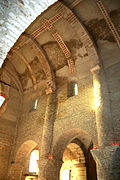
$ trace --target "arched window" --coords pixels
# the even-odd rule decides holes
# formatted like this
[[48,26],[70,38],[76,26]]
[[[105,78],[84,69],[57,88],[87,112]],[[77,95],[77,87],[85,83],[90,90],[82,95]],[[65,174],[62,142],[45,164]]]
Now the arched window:
[[38,176],[38,172],[39,170],[37,161],[39,160],[39,151],[37,150],[33,150],[31,153],[30,158],[29,171],[30,173],[37,174]]

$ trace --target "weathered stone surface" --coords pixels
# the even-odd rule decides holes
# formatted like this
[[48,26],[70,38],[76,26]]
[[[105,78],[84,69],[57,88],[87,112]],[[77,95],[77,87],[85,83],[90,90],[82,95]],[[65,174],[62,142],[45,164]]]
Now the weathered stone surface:
[[95,160],[97,164],[98,173],[97,177],[98,175],[98,180],[119,180],[120,176],[120,171],[119,173],[120,165],[120,159],[119,157],[120,153],[120,149],[119,145],[112,145],[110,146],[106,146],[106,147],[94,150],[91,151]]
[[[7,60],[0,73],[8,77],[3,80],[9,84],[9,92],[4,92],[9,98],[7,105],[5,110],[0,118],[0,180],[12,180],[25,179],[25,174],[29,174],[29,164],[31,151],[35,149],[40,150],[40,154],[39,169],[40,167],[39,179],[50,180],[59,180],[60,170],[63,160],[72,161],[82,178],[92,180],[96,180],[96,163],[97,165],[97,172],[99,180],[119,180],[119,146],[109,146],[112,144],[119,144],[120,134],[119,110],[120,108],[120,52],[116,42],[113,38],[111,31],[109,30],[97,5],[96,1],[82,0],[65,0],[61,2],[67,3],[67,8],[59,2],[55,4],[40,15],[41,11],[56,1],[43,0],[39,1],[20,0],[16,1],[1,0],[0,3],[0,59],[2,63],[6,56],[7,52],[11,49],[7,56]],[[119,1],[105,0],[104,5],[110,16],[118,32],[119,32],[119,14]],[[71,82],[77,83],[78,87],[78,94],[76,97],[72,92],[72,96],[68,95]],[[48,95],[44,92],[52,93],[51,73],[53,73],[54,81],[56,88],[55,94]],[[36,80],[37,90],[33,89],[32,75],[29,71],[33,72]],[[27,64],[14,53],[15,49],[25,57]],[[99,82],[99,97],[95,93],[95,89],[94,82]],[[96,78],[91,72],[100,68],[101,71]],[[92,151],[94,156],[90,154],[90,148],[101,146],[100,149]],[[96,108],[95,104],[96,96],[100,103],[100,109]],[[33,40],[21,34],[24,30],[30,36],[32,36]],[[69,73],[73,64],[75,63],[75,70],[74,74]],[[77,144],[80,148],[74,146],[70,147],[71,142]],[[79,4],[73,7],[69,5],[74,2]],[[37,99],[37,106],[35,109],[35,103]],[[48,88],[45,92],[47,82]],[[74,85],[71,89],[75,91]],[[68,7],[72,7],[71,11]],[[36,42],[39,47],[37,49]],[[95,157],[94,163],[93,157]]]

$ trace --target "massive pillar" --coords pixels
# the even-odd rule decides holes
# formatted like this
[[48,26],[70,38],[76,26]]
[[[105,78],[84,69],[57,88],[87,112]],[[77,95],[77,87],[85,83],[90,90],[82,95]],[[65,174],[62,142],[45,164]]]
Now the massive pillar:
[[56,164],[55,160],[53,158],[51,153],[52,149],[53,135],[54,123],[56,114],[57,104],[57,100],[56,93],[53,93],[49,95],[48,96],[46,110],[45,119],[43,127],[43,131],[41,143],[40,155],[39,168],[39,175],[38,179],[41,180],[53,180],[53,179],[57,180],[57,178],[53,178],[52,176],[56,174],[56,169],[58,166]]
[[98,145],[101,147],[110,145],[113,142],[114,136],[112,121],[111,115],[110,102],[108,90],[107,83],[106,79],[105,74],[102,68],[98,67],[100,66],[98,64],[96,67],[91,70],[93,74],[93,78],[94,96],[95,104],[96,122],[97,126],[98,140]]
[[118,147],[119,146],[112,146],[112,145],[114,141],[114,131],[112,122],[111,111],[109,95],[106,78],[103,69],[99,67],[99,65],[96,66],[96,67],[92,69],[93,77],[94,94],[95,102],[96,123],[97,124],[98,144],[99,149],[93,150],[91,151],[96,162],[97,166],[97,174],[98,180],[114,180],[115,178],[113,174],[114,174],[113,156],[115,155],[115,152]]

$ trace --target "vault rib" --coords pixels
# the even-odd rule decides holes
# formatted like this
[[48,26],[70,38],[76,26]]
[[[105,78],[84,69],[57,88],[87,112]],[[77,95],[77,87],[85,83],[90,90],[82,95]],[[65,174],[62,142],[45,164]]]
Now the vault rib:
[[33,84],[34,90],[38,89],[37,88],[37,85],[35,76],[33,71],[30,65],[24,56],[17,50],[13,50],[13,52],[15,52],[19,57],[26,65],[28,69],[31,76],[31,77]]
[[40,64],[41,64],[46,75],[47,81],[47,85],[46,94],[49,94],[55,91],[56,90],[55,75],[51,67],[48,59],[47,56],[46,52],[42,49],[41,45],[36,41],[32,35],[25,33],[23,35],[30,39],[34,44],[38,50],[39,54],[38,57]]

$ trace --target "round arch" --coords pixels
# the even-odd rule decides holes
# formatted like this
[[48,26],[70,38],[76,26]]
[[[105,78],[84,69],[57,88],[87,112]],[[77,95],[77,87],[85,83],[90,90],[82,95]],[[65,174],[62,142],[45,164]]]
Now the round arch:
[[68,144],[72,142],[74,139],[78,139],[83,143],[87,150],[91,145],[92,144],[92,140],[90,136],[84,131],[79,129],[72,129],[70,130],[69,130],[65,132],[61,135],[57,141],[54,146],[52,154],[54,156],[52,157],[60,161],[62,160],[62,156],[64,151]]
[[[72,129],[63,133],[58,139],[55,144],[53,148],[52,154],[53,158],[53,162],[55,160],[57,165],[58,165],[57,173],[57,177],[59,178],[59,174],[61,166],[62,166],[63,160],[63,154],[65,150],[70,143],[74,143],[80,146],[85,156],[86,163],[88,163],[87,167],[86,165],[88,176],[87,174],[87,178],[88,180],[92,179],[95,180],[97,179],[96,170],[96,165],[94,160],[90,152],[91,147],[92,149],[93,143],[91,138],[85,131],[78,129]],[[92,171],[91,169],[92,167]]]
[[26,163],[27,159],[28,156],[31,152],[37,145],[37,143],[36,142],[32,140],[27,140],[29,141],[26,141],[21,145],[16,153],[15,158],[15,160],[11,162],[10,166],[9,167],[8,173],[8,177],[13,180],[18,179],[22,179],[23,171],[24,165],[25,167],[25,161]]

